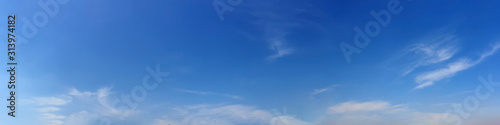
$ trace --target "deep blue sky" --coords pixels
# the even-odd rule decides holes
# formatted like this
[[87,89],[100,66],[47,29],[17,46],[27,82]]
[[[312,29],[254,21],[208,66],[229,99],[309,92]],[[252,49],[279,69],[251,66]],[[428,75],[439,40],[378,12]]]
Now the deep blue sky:
[[[401,14],[391,14],[391,20],[386,27],[381,27],[378,35],[371,37],[370,44],[351,56],[351,62],[347,61],[339,45],[343,42],[353,46],[356,33],[353,28],[357,26],[364,30],[367,23],[375,20],[369,12],[387,10],[388,1],[372,1],[366,0],[344,1],[318,0],[306,1],[292,0],[244,1],[223,14],[224,20],[220,20],[212,1],[186,0],[126,1],[71,0],[65,4],[58,3],[59,11],[53,16],[48,16],[47,24],[37,28],[38,32],[31,38],[23,34],[24,18],[33,23],[33,15],[39,12],[46,13],[37,1],[0,1],[1,16],[6,18],[8,14],[17,14],[17,36],[26,38],[29,42],[19,44],[19,68],[18,81],[19,115],[14,119],[3,116],[10,124],[95,124],[104,118],[110,118],[113,124],[178,125],[189,124],[212,125],[267,124],[278,125],[277,119],[288,125],[321,125],[340,124],[355,125],[367,122],[381,124],[423,124],[436,125],[456,123],[446,121],[447,110],[463,103],[469,96],[477,98],[474,91],[480,83],[479,76],[486,78],[491,74],[493,81],[500,80],[499,54],[494,53],[499,46],[500,16],[499,1],[463,1],[400,0]],[[109,105],[113,100],[131,92],[135,86],[142,86],[143,77],[150,75],[145,67],[157,68],[170,74],[154,90],[147,90],[147,97],[142,101],[132,100],[139,105],[134,110],[125,110]],[[479,109],[467,111],[473,116],[463,119],[463,124],[486,124],[490,117],[498,116],[499,93],[493,91],[487,99],[479,101]],[[447,112],[451,115],[461,117],[456,112]],[[7,73],[3,73],[1,77],[7,80]],[[3,88],[1,92],[7,95],[7,89]],[[0,34],[8,34],[4,29]],[[131,112],[121,120],[126,112]]]

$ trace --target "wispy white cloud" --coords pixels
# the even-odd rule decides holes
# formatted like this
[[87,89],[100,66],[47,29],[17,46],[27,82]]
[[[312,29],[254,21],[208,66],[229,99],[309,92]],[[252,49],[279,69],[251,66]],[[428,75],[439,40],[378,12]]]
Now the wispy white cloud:
[[448,97],[449,97],[453,96],[466,94],[474,92],[474,90],[469,90],[465,91],[461,91],[456,93],[448,94],[450,95],[444,95]]
[[[155,119],[155,123],[152,125],[158,125],[179,124],[186,125],[190,124],[195,125],[225,125],[248,124],[268,124],[272,116],[268,111],[262,110],[257,109],[253,107],[241,105],[234,105],[212,106],[206,106],[195,106],[196,108],[190,108],[184,107],[176,108],[176,111],[182,113],[171,113],[166,115],[162,118]],[[175,116],[180,115],[181,116]]]
[[[273,53],[265,58],[269,61],[273,61],[277,59],[285,57],[292,54],[296,52],[296,50],[292,43],[293,42],[288,34],[293,33],[293,29],[308,26],[309,28],[313,27],[318,28],[317,24],[316,24],[309,20],[301,18],[296,18],[305,13],[312,14],[308,11],[315,8],[308,6],[303,6],[309,9],[301,7],[297,8],[297,6],[281,2],[273,1],[269,1],[265,3],[259,2],[250,2],[246,5],[251,6],[248,11],[249,14],[254,17],[253,20],[249,20],[248,22],[256,25],[254,26],[260,29],[263,32],[258,34],[263,36],[258,39],[262,39]],[[277,8],[274,6],[279,3],[281,7]],[[293,9],[287,9],[289,8],[295,8]],[[319,16],[318,14],[313,16]]]
[[341,85],[330,85],[330,86],[323,88],[318,89],[314,89],[310,94],[310,97],[308,98],[312,98],[316,95],[329,91],[335,87],[339,86]]
[[93,95],[95,95],[95,93],[89,92],[81,92],[78,90],[74,88],[71,88],[69,94],[70,95],[80,97],[89,97]]
[[189,93],[203,95],[209,95],[222,96],[231,98],[236,99],[243,99],[243,97],[229,94],[225,94],[210,92],[195,91],[191,90],[179,89],[179,91]]
[[98,114],[90,114],[86,111],[79,111],[81,112],[77,112],[70,115],[69,116],[66,121],[65,120],[66,125],[92,125],[92,122],[96,120],[99,116]]
[[500,49],[500,43],[496,43],[498,44],[493,45],[492,49],[482,54],[481,55],[479,59],[475,62],[476,64],[482,61],[487,57],[492,55],[496,52],[499,47]]
[[459,49],[455,45],[455,44],[458,40],[458,38],[454,35],[443,35],[439,37],[425,39],[424,41],[432,43],[433,44],[427,44],[421,43],[414,45],[409,49],[408,48],[407,52],[411,52],[419,56],[419,60],[413,63],[404,71],[403,76],[408,74],[414,71],[417,67],[443,62],[450,59],[457,53]]
[[[40,97],[35,99],[36,104],[43,106],[50,105],[49,107],[44,107],[38,108],[41,124],[52,125],[90,125],[95,124],[104,118],[108,118],[114,120],[118,120],[126,117],[135,116],[141,112],[133,107],[127,108],[123,106],[116,106],[120,103],[118,98],[109,97],[114,94],[111,91],[111,87],[105,87],[99,89],[95,92],[82,92],[76,89],[72,88],[68,93],[61,95],[57,97]],[[75,111],[77,112],[68,112],[68,110]],[[54,115],[56,114],[65,114],[63,115]],[[65,109],[64,113],[61,109]],[[78,103],[71,103],[76,102]]]
[[419,75],[415,77],[415,81],[420,84],[414,89],[420,89],[429,86],[433,85],[436,82],[445,78],[448,78],[454,76],[457,72],[465,70],[480,63],[481,62],[486,58],[494,54],[500,46],[500,44],[496,44],[488,51],[480,55],[479,59],[474,60],[476,61],[471,61],[474,59],[468,58],[463,58],[449,64],[446,67],[429,72],[424,73]]
[[41,97],[35,98],[36,103],[39,105],[64,105],[70,102],[71,102],[71,98],[66,96],[62,97]]
[[272,113],[267,110],[258,109],[257,107],[242,105],[230,105],[218,104],[214,105],[200,104],[202,105],[185,106],[172,108],[172,111],[166,111],[166,114],[160,118],[155,118],[153,125],[175,125],[179,124],[186,125],[190,124],[193,125],[236,125],[240,124],[279,125],[312,125],[311,123],[298,119],[285,113]]
[[286,116],[281,116],[273,117],[271,120],[270,125],[312,125],[311,123],[304,121],[301,120],[294,117],[288,116],[284,115]]
[[56,107],[43,107],[45,108],[41,108],[37,109],[39,113],[40,112],[53,112],[61,110],[60,109]]
[[100,104],[97,108],[99,112],[98,113],[103,115],[110,116],[116,116],[127,117],[136,114],[137,114],[141,111],[135,110],[135,107],[124,108],[120,108],[116,107],[116,103],[118,103],[119,99],[117,98],[111,98],[110,95],[112,94],[111,89],[113,88],[109,87],[105,87],[98,90],[97,89],[96,96],[97,102]]
[[58,115],[47,113],[45,114],[40,114],[41,118],[44,119],[63,119],[67,117]]
[[275,53],[269,56],[268,58],[269,60],[273,60],[277,58],[283,57],[283,56],[291,54],[293,52],[293,48],[291,48],[287,46],[284,38],[283,37],[285,36],[275,36],[275,38],[273,38],[269,39],[270,44],[269,48],[275,52]]
[[371,102],[347,102],[333,106],[329,107],[328,109],[328,113],[345,113],[360,112],[379,111],[385,111],[390,112],[407,110],[401,105],[391,105],[390,103],[382,101],[373,101]]
[[[359,102],[351,101],[342,103],[329,107],[326,112],[330,114],[328,114],[320,117],[314,121],[310,122],[305,122],[301,120],[294,122],[300,124],[291,124],[289,123],[284,125],[364,125],[368,124],[383,125],[454,125],[454,122],[447,122],[445,117],[453,114],[443,113],[420,112],[410,108],[408,106],[401,104],[392,104],[388,102],[378,100],[380,101]],[[481,122],[476,121],[470,122],[466,122],[466,125],[475,125],[479,123],[485,123],[483,119]],[[498,120],[493,120],[488,123],[493,123],[498,122]]]
[[61,125],[65,122],[58,120],[49,120],[45,122],[47,123],[45,124],[50,125]]
[[418,75],[415,79],[416,82],[420,84],[414,89],[420,89],[434,84],[435,82],[440,80],[446,78],[453,76],[455,73],[466,69],[472,66],[469,59],[460,59],[459,61],[448,64],[445,68],[440,69],[425,73]]
[[443,115],[447,115],[444,113],[425,113],[414,111],[406,106],[401,104],[397,105],[390,104],[389,102],[382,101],[360,102],[354,102],[346,102],[332,106],[333,107],[328,108],[328,112],[332,115],[322,117],[322,119],[318,120],[314,125],[364,125],[368,123],[371,124],[396,125],[451,125],[451,123],[447,123],[444,119]]
[[[119,113],[126,113],[119,109],[112,109],[102,110],[108,107],[113,99],[109,97],[112,93],[110,88],[101,88],[88,98],[75,98],[73,102],[82,102],[77,99],[86,99],[91,104],[76,104],[79,105],[93,105],[90,107],[86,107],[75,109],[71,102],[63,106],[71,109],[77,112],[64,113],[65,115],[57,115],[60,107],[48,107],[40,111],[40,118],[42,122],[48,125],[90,125],[97,124],[101,118],[109,118],[117,124],[127,124],[131,121],[132,124],[169,125],[226,125],[249,124],[293,125],[362,125],[368,123],[390,125],[398,125],[402,124],[409,125],[446,125],[447,123],[443,121],[443,117],[444,113],[424,113],[411,110],[405,105],[395,105],[385,101],[356,102],[352,101],[346,102],[331,106],[325,110],[326,114],[311,122],[302,120],[286,114],[273,115],[270,111],[257,108],[259,107],[235,104],[231,105],[220,104],[212,105],[207,104],[182,106],[171,108],[163,108],[163,116],[159,117],[144,116],[138,119],[126,121],[119,121],[115,111]],[[207,93],[192,91],[199,94],[205,94]]]
[[52,125],[61,125],[65,123],[63,121],[66,117],[62,115],[58,115],[54,114],[56,112],[60,110],[61,109],[55,106],[61,106],[66,105],[71,102],[71,98],[66,96],[61,96],[65,98],[53,97],[42,97],[36,98],[34,99],[37,104],[43,106],[50,105],[49,107],[45,107],[39,108],[37,110],[39,114],[38,117],[42,122],[39,124]]
[[[305,6],[297,6],[291,3],[284,2],[278,1],[269,1],[263,2],[249,1],[244,5],[248,7],[241,9],[246,12],[253,17],[249,20],[245,20],[253,26],[259,29],[261,29],[262,33],[258,32],[258,39],[262,39],[273,53],[265,58],[269,61],[274,61],[281,58],[291,55],[298,52],[297,46],[294,46],[293,41],[294,43],[293,36],[288,34],[294,34],[297,28],[301,28],[314,29],[319,31],[323,33],[328,32],[328,28],[326,28],[316,21],[308,18],[303,18],[303,15],[307,15],[311,17],[320,18],[331,18],[331,16],[327,13],[317,7],[320,5],[308,4],[304,3]],[[281,7],[276,7],[277,4]]]
[[310,94],[312,95],[316,95],[327,91],[331,88],[327,87],[329,88],[316,89]]
[[67,117],[59,115],[58,115],[47,113],[43,113],[45,114],[40,114],[39,117],[42,121],[44,121],[45,124],[50,125],[61,125],[65,122],[61,121]]

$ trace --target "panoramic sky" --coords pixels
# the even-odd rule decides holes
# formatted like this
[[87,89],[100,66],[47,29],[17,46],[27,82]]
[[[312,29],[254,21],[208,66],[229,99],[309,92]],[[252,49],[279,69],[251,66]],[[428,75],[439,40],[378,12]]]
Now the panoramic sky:
[[[269,0],[265,1],[243,0],[163,0],[141,1],[124,0],[120,1],[100,0],[20,0],[16,1],[0,1],[1,18],[16,14],[17,64],[16,118],[8,116],[9,108],[3,108],[2,124],[37,125],[295,125],[363,125],[367,124],[402,125],[491,125],[500,123],[500,64],[500,16],[499,1],[486,1],[385,0],[381,1],[367,0],[342,1],[338,0]],[[8,87],[0,88],[2,97],[8,98]],[[2,56],[3,69],[7,70],[7,53]],[[9,72],[2,72],[1,77],[7,85]],[[7,29],[7,22],[5,18],[1,28]],[[7,34],[8,30],[1,30],[0,34]],[[5,107],[9,102],[2,103]]]

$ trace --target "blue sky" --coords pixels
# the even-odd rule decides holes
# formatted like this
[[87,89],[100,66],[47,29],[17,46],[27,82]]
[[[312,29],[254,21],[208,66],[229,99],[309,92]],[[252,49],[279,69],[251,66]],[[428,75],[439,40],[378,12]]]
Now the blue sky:
[[[19,66],[17,95],[18,113],[15,119],[2,115],[2,122],[11,124],[71,125],[92,125],[104,122],[123,125],[189,125],[236,125],[257,124],[286,125],[359,125],[367,123],[397,125],[439,125],[459,123],[469,125],[498,123],[500,96],[496,83],[500,82],[500,60],[499,15],[498,2],[409,0],[370,1],[366,0],[346,1],[316,0],[311,1],[283,0],[254,1],[243,0],[238,5],[236,0],[220,1],[234,10],[224,12],[222,21],[213,5],[214,1],[177,0],[151,1],[104,1],[92,0],[80,1],[46,0],[34,1],[22,0],[18,1],[1,1],[0,8],[3,18],[13,13],[18,17],[16,35],[25,39],[19,41]],[[371,42],[362,48],[355,44],[357,34],[353,28],[358,27],[366,33],[365,26],[371,22],[381,25],[369,12],[389,11],[388,5],[399,7],[400,13],[390,13],[391,17],[386,26],[381,26],[377,34],[369,37]],[[348,62],[341,46],[343,42],[360,50],[350,56]],[[40,3],[49,1],[58,5],[49,7],[49,13]],[[32,18],[38,14],[45,14],[47,20],[43,24],[43,18]],[[37,32],[26,30],[32,22]],[[7,81],[9,75],[5,71],[1,77]],[[145,86],[144,79],[151,85],[157,83],[155,87]],[[7,88],[1,88],[2,92],[7,96]],[[466,112],[461,112],[454,107],[459,107]]]

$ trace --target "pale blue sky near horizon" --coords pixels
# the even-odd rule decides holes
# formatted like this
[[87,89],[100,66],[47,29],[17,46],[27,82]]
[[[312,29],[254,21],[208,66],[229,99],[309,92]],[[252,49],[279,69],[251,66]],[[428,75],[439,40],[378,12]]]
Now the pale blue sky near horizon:
[[[459,1],[399,0],[402,11],[397,14],[391,14],[391,20],[386,27],[380,27],[380,34],[370,37],[371,42],[358,53],[352,54],[350,64],[346,59],[339,45],[343,42],[353,46],[356,33],[353,28],[357,26],[364,30],[366,23],[377,20],[369,13],[388,9],[387,4],[392,0],[380,1],[361,0],[351,1],[338,1],[318,0],[308,1],[290,0],[253,1],[245,0],[223,14],[224,20],[220,20],[212,1],[178,0],[131,1],[102,1],[92,0],[82,1],[70,0],[65,4],[58,4],[59,9],[55,16],[49,16],[46,26],[37,27],[38,31],[31,39],[22,35],[25,18],[33,23],[33,14],[45,11],[38,3],[52,0],[22,1],[0,1],[1,16],[6,18],[8,14],[16,14],[18,36],[25,37],[30,42],[19,44],[18,99],[18,117],[13,119],[7,116],[7,109],[2,110],[5,115],[1,116],[8,124],[77,125],[95,124],[103,118],[111,118],[114,124],[174,125],[178,124],[225,125],[272,124],[277,119],[298,125],[358,125],[362,121],[379,124],[452,124],[443,119],[447,110],[452,109],[454,104],[462,104],[467,96],[475,96],[474,90],[481,84],[479,76],[486,78],[491,74],[493,81],[500,81],[500,54],[496,52],[500,45],[500,9],[496,9],[497,1]],[[135,101],[139,106],[121,121],[119,117],[128,111],[108,105],[114,99],[130,93],[133,88],[142,85],[143,78],[150,74],[144,68],[148,66],[155,69],[157,65],[168,74],[156,89],[148,90],[144,101]],[[497,123],[500,99],[498,92],[492,92],[489,98],[479,101],[479,109],[470,112],[471,118],[463,118],[464,124],[487,124],[482,122]],[[8,74],[4,71],[1,78],[8,80]],[[0,92],[7,96],[7,88],[3,87]],[[5,29],[0,34],[8,34]]]

